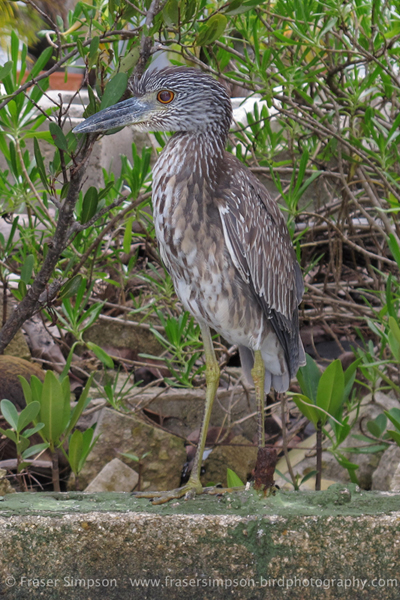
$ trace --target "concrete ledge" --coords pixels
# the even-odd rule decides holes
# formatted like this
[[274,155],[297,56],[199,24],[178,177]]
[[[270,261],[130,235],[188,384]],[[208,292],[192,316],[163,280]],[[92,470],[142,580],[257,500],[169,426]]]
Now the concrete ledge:
[[261,599],[268,598],[278,600],[291,597],[301,600],[320,598],[327,600],[340,598],[359,599],[398,599],[400,595],[400,494],[359,492],[355,486],[333,486],[325,492],[280,492],[273,498],[263,499],[252,491],[231,494],[225,497],[200,497],[193,501],[181,501],[157,507],[124,493],[84,494],[14,494],[4,497],[0,504],[0,597],[10,600],[28,598],[91,600],[119,600],[142,598],[158,600],[180,598],[200,599],[219,598]]

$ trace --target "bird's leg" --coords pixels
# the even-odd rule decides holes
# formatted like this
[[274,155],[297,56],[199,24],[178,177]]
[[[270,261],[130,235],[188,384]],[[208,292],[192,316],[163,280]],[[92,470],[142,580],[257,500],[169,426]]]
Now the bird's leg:
[[265,379],[265,367],[260,350],[254,352],[254,365],[251,371],[255,387],[258,417],[258,449],[256,465],[254,471],[254,489],[262,492],[265,497],[275,493],[274,479],[273,479],[277,461],[277,453],[275,449],[265,446],[264,408],[265,400],[265,391],[264,387]]
[[254,365],[251,372],[254,383],[258,417],[258,448],[264,448],[265,444],[264,412],[265,394],[264,388],[265,374],[265,368],[261,353],[258,349],[254,353]]
[[[206,360],[206,400],[203,419],[201,425],[199,441],[189,481],[183,487],[173,490],[165,492],[143,492],[133,493],[137,497],[153,498],[153,504],[159,504],[164,503],[172,499],[177,499],[182,497],[191,498],[204,492],[213,493],[213,488],[203,488],[200,479],[201,466],[212,408],[214,400],[219,383],[220,369],[215,354],[209,328],[204,325],[200,325],[202,334]],[[224,490],[218,489],[219,493]]]
[[210,333],[209,328],[205,326],[201,326],[202,335],[206,359],[206,400],[203,418],[200,430],[199,441],[194,461],[190,478],[188,484],[192,483],[197,488],[198,486],[202,487],[200,481],[201,467],[202,461],[213,404],[219,383],[220,369],[216,357]]

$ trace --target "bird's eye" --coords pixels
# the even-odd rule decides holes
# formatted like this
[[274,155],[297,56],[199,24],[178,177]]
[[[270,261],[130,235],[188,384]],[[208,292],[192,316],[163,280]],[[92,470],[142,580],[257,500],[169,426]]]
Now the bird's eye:
[[158,101],[159,101],[164,104],[170,103],[173,99],[174,97],[174,93],[170,91],[166,90],[162,90],[164,91],[160,91],[157,96]]

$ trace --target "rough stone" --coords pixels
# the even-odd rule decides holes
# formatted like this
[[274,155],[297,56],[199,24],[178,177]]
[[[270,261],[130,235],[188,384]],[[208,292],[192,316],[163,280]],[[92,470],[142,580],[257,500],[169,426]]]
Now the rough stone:
[[160,355],[163,349],[150,330],[133,324],[129,324],[129,319],[127,319],[128,323],[127,325],[118,322],[104,321],[102,320],[95,323],[84,333],[84,338],[87,343],[89,341],[102,347],[107,346],[115,348],[128,348],[138,353],[145,353],[155,355]]
[[45,372],[36,364],[15,356],[4,355],[0,355],[0,399],[7,399],[14,403],[18,410],[22,410],[26,404],[21,384],[17,376],[22,376],[29,381],[32,375],[37,376],[40,380],[44,381]]
[[[340,448],[350,461],[360,465],[356,473],[360,486],[364,489],[371,489],[373,476],[379,468],[379,466],[383,452],[363,454],[346,453],[346,447],[352,447],[359,444],[353,437],[349,436]],[[376,392],[373,402],[369,395],[362,402],[357,424],[352,429],[352,435],[362,435],[367,422],[374,419],[385,410],[389,410],[393,407],[398,407],[398,400],[384,393]],[[349,481],[348,472],[344,470],[344,476],[342,480],[334,476],[336,467],[331,460],[332,470],[326,469],[325,476],[340,481]]]
[[[81,488],[85,488],[109,461],[115,458],[118,452],[134,454],[140,458],[144,456],[141,462],[144,481],[148,483],[148,488],[152,490],[162,490],[174,488],[179,486],[182,467],[186,459],[186,453],[184,447],[184,441],[176,436],[143,422],[137,418],[119,413],[109,408],[103,408],[96,427],[95,436],[101,436],[90,454],[79,476],[78,482]],[[132,461],[121,456],[123,462],[132,465]]]
[[242,436],[236,436],[230,441],[228,445],[221,445],[214,448],[204,463],[204,468],[205,472],[201,479],[204,486],[209,482],[218,483],[222,483],[225,488],[227,485],[227,467],[235,472],[244,484],[248,481],[255,466],[257,457],[257,447],[250,445],[249,441]]
[[304,600],[350,598],[354,600],[399,600],[400,495],[374,492],[357,493],[356,486],[335,486],[325,492],[279,492],[275,497],[264,499],[250,490],[221,499],[205,496],[155,507],[128,494],[11,494],[0,503],[0,593],[5,600],[33,599],[58,600],[130,600],[134,598],[153,600],[204,600],[237,598],[241,600],[283,600],[289,598]]
[[133,490],[138,483],[139,477],[137,473],[127,465],[117,458],[114,458],[113,460],[106,464],[100,472],[89,484],[85,490],[86,493],[103,492],[129,492]]
[[390,491],[396,492],[400,492],[400,464],[398,464],[393,475],[392,482],[391,480],[390,487]]
[[[162,416],[163,425],[172,432],[186,437],[194,431],[200,428],[204,412],[205,398],[205,390],[200,388],[190,389],[178,389],[152,388],[143,392],[136,393],[134,399],[130,403],[131,408],[144,407]],[[233,430],[236,434],[245,436],[248,440],[252,441],[257,431],[256,412],[256,406],[254,394],[244,390],[240,385],[233,389],[218,389],[216,399],[214,403],[210,421],[210,426],[220,427],[229,424],[234,426]],[[253,412],[255,416],[249,417]]]
[[400,447],[396,445],[397,446],[390,446],[381,456],[378,467],[372,476],[372,489],[374,490],[389,491],[400,490],[400,483],[399,476],[400,474],[398,470],[400,463]]
[[6,476],[7,475],[7,471],[3,469],[0,469],[0,497],[5,495],[8,494],[15,493],[14,489],[11,485],[9,481]]

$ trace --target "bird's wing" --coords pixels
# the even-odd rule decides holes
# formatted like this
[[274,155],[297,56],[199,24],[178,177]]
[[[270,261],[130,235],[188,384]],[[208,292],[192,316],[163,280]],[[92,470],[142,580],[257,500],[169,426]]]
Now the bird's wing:
[[249,284],[268,318],[284,350],[287,363],[291,372],[297,369],[299,358],[298,309],[304,290],[302,276],[284,218],[277,204],[269,195],[267,191],[249,171],[245,170],[241,164],[234,159],[229,185],[223,185],[223,200],[219,207],[226,245],[232,260],[245,282]]

